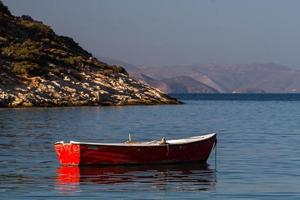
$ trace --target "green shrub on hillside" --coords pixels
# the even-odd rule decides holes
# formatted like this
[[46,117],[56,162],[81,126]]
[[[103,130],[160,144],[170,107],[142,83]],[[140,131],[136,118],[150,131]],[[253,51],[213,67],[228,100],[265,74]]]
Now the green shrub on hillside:
[[0,1],[0,9],[1,13],[8,14],[6,15],[11,15],[11,14],[7,6],[4,5],[1,0]]
[[89,60],[89,64],[90,64],[96,67],[101,68],[106,68],[108,65],[105,63],[100,62],[96,62]]
[[1,46],[6,44],[8,40],[4,37],[1,37],[0,35],[0,48]]
[[26,60],[39,61],[41,55],[41,51],[42,49],[40,44],[31,40],[26,40],[25,42],[21,43],[17,43],[9,46],[2,49],[2,54],[6,56],[15,60]]
[[12,67],[12,71],[17,74],[24,75],[37,75],[41,73],[42,72],[42,68],[36,63],[26,61],[22,61],[20,62],[13,62],[11,66]]
[[70,65],[74,65],[82,62],[85,60],[81,57],[83,56],[69,56],[71,57],[64,58],[64,60],[65,64]]
[[121,66],[111,65],[113,66],[108,66],[108,69],[110,69],[115,73],[120,73],[128,75],[127,71],[122,67]]
[[28,29],[33,33],[38,33],[40,32],[46,34],[53,33],[52,29],[48,26],[46,25],[41,22],[34,21],[27,17],[28,16],[23,16],[19,22],[21,26],[22,26]]

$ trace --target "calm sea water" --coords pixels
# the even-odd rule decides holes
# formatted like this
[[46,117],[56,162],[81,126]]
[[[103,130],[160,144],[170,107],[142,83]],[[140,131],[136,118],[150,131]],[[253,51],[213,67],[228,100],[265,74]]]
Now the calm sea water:
[[[300,199],[300,100],[294,96],[260,97],[252,95],[250,99],[238,98],[228,98],[228,95],[222,96],[205,97],[197,95],[187,97],[178,95],[185,103],[185,105],[108,107],[28,108],[20,109],[0,109],[0,199],[62,199],[66,198],[79,199],[106,199],[110,198],[123,199],[198,199],[202,198],[225,199]],[[125,141],[130,133],[135,140],[159,139],[163,137],[170,138],[182,138],[211,132],[218,132],[217,166],[213,152],[206,166],[196,164],[159,166],[109,167],[60,167],[53,149],[53,145],[56,141],[63,140],[67,141],[71,140],[108,142]]]

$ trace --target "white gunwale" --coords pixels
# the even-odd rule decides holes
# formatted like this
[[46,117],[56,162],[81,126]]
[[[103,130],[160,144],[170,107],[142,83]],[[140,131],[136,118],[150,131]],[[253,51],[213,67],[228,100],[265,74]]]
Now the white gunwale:
[[198,136],[189,137],[184,139],[178,139],[166,140],[166,143],[164,144],[160,143],[160,141],[139,142],[127,143],[96,143],[84,142],[70,141],[69,143],[65,143],[62,141],[57,142],[54,144],[80,144],[85,145],[104,146],[140,146],[138,147],[145,146],[155,146],[174,145],[180,145],[192,143],[201,141],[206,140],[215,136],[217,134],[215,133],[209,133],[211,134],[207,134]]

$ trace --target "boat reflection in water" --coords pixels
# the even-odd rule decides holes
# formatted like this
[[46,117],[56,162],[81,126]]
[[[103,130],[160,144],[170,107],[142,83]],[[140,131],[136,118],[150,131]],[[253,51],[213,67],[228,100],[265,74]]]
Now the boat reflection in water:
[[214,188],[216,181],[216,173],[214,169],[210,169],[208,165],[198,164],[182,164],[178,165],[163,165],[141,166],[64,166],[60,166],[57,171],[57,178],[56,185],[58,190],[63,193],[87,191],[92,187],[98,191],[100,190],[107,191],[159,191],[163,190],[168,191],[206,191]]

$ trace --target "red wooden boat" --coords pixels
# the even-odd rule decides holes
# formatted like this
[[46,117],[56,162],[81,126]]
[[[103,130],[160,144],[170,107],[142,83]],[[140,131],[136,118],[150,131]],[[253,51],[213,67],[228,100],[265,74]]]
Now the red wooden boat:
[[62,165],[101,165],[146,164],[166,164],[175,163],[198,162],[206,162],[213,147],[216,143],[216,133],[182,139],[170,140],[161,139],[161,141],[139,142],[134,142],[130,141],[123,143],[94,143],[78,142],[72,141],[68,143],[64,143],[63,141],[55,143],[54,147],[59,160]]

